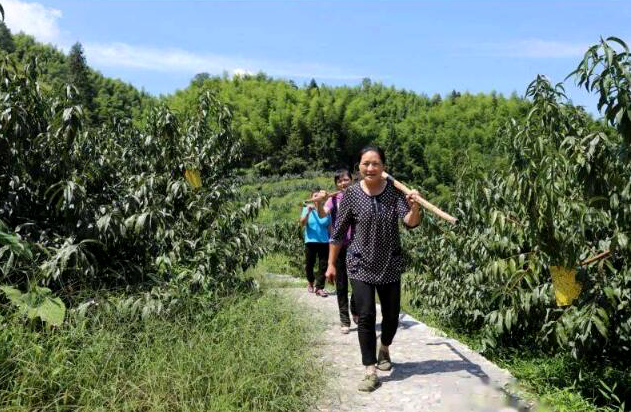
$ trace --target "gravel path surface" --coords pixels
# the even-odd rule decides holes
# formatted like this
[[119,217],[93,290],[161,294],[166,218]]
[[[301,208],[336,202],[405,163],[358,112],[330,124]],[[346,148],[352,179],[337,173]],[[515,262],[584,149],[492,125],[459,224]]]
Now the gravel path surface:
[[[393,368],[390,372],[378,372],[382,385],[374,392],[369,394],[358,392],[356,387],[364,372],[361,360],[355,324],[348,335],[341,334],[337,304],[335,295],[323,298],[310,294],[303,288],[289,288],[278,291],[301,302],[313,313],[314,321],[324,322],[324,330],[317,344],[320,348],[321,359],[330,375],[330,385],[324,398],[314,407],[315,411],[389,412],[426,411],[495,411],[510,412],[531,410],[524,403],[507,396],[504,389],[516,382],[509,372],[498,367],[479,354],[457,341],[443,336],[435,330],[405,314],[400,314],[400,325],[391,348]],[[380,319],[378,306],[377,332],[379,335]]]

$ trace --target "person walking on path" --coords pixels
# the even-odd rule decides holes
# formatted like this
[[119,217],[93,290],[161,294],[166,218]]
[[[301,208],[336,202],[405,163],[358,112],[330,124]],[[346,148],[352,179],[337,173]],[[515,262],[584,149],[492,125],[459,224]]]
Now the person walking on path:
[[[331,282],[335,280],[337,272],[336,261],[349,228],[354,225],[354,233],[349,246],[346,260],[348,273],[359,317],[358,328],[358,336],[362,358],[362,363],[366,368],[366,373],[358,386],[358,390],[369,392],[379,387],[380,383],[375,369],[390,370],[392,366],[389,349],[398,328],[401,288],[400,280],[404,267],[398,224],[401,218],[406,227],[411,228],[418,226],[420,219],[420,205],[411,198],[419,193],[414,191],[406,197],[403,193],[396,189],[391,181],[382,177],[386,160],[382,149],[375,146],[366,146],[360,153],[359,169],[363,179],[348,188],[340,204],[330,244],[330,250],[326,278]],[[375,290],[379,296],[383,318],[381,328],[381,343],[378,351],[376,345],[376,313]]]
[[[329,228],[331,220],[330,214],[321,218],[317,210],[322,211],[322,202],[313,200],[314,205],[308,204],[303,208],[300,221],[301,226],[305,227],[304,236],[306,255],[306,274],[308,282],[308,292],[314,292],[314,281],[315,283],[315,293],[319,296],[324,297],[329,296],[324,288],[324,274],[328,258],[329,246]],[[318,265],[317,278],[314,272],[314,268],[316,261],[316,257],[319,260]],[[320,191],[316,191],[312,193],[312,197]]]
[[[349,315],[348,280],[346,262],[347,249],[353,234],[353,227],[350,226],[343,241],[336,263],[336,278],[335,285],[341,325],[341,331],[344,335],[349,333],[351,322]],[[320,218],[324,218],[327,214],[331,216],[331,232],[335,225],[340,203],[344,195],[344,191],[349,187],[352,182],[352,177],[350,173],[347,169],[338,169],[334,175],[334,182],[339,193],[327,199],[323,209],[319,213]],[[354,300],[351,294],[350,305],[350,312],[355,322],[358,323],[358,318]],[[326,198],[326,191],[321,191],[314,197],[321,201]]]

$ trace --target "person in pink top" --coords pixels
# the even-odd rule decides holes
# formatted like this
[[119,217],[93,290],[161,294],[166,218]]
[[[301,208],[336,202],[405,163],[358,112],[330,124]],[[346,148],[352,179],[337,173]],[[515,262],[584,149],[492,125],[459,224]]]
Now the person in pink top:
[[[353,234],[354,228],[350,227],[348,231],[337,260],[336,292],[340,316],[341,326],[341,332],[345,334],[349,333],[351,323],[349,315],[348,281],[346,265],[346,251]],[[334,175],[334,182],[340,193],[329,198],[319,212],[320,217],[323,218],[327,215],[331,215],[331,228],[335,227],[335,223],[339,205],[346,190],[352,182],[352,177],[350,173],[347,169],[338,169]],[[357,322],[357,315],[354,300],[351,294],[350,305],[350,312],[356,324]],[[320,199],[326,197],[326,192],[322,191],[318,194]]]

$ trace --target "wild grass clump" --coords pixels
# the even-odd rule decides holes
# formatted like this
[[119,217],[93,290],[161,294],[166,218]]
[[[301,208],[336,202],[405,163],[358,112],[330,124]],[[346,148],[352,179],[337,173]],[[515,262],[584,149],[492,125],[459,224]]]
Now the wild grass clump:
[[178,411],[183,410],[206,411],[305,411],[322,385],[320,372],[312,361],[314,355],[310,346],[312,327],[304,315],[287,300],[271,293],[263,296],[243,295],[224,301],[219,311],[203,310],[197,305],[191,305],[173,317],[150,317],[143,321],[130,320],[116,312],[82,319],[77,316],[56,330],[35,331],[31,325],[0,318],[0,409],[33,410],[135,410]]
[[[259,288],[265,290],[283,288],[287,288],[307,286],[307,282],[305,277],[304,268],[297,269],[292,263],[292,259],[285,255],[280,253],[271,253],[260,259],[255,267],[251,267],[244,273],[244,277],[255,281]],[[292,276],[285,281],[281,276]],[[280,277],[275,276],[280,275]]]

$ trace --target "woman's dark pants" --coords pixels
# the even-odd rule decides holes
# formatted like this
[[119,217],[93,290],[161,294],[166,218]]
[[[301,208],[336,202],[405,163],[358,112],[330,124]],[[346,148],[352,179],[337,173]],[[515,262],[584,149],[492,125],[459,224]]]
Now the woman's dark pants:
[[[322,243],[310,242],[305,244],[306,248],[306,274],[308,282],[313,283],[315,282],[315,286],[316,290],[324,288],[324,276],[328,262],[329,243]],[[314,267],[316,262],[316,258],[318,258],[319,262],[318,270],[314,276]]]
[[[341,324],[350,327],[351,323],[349,315],[348,281],[346,263],[347,247],[343,246],[341,249],[336,262],[336,292]],[[352,315],[357,315],[354,298],[351,294],[350,305],[350,311]]]
[[354,279],[350,279],[353,290],[353,294],[359,317],[358,328],[358,335],[362,357],[362,362],[365,366],[377,364],[376,351],[376,333],[375,329],[376,319],[376,313],[375,290],[380,298],[382,316],[381,333],[381,341],[383,345],[390,346],[395,335],[398,325],[400,306],[400,281],[381,285],[370,284]]

